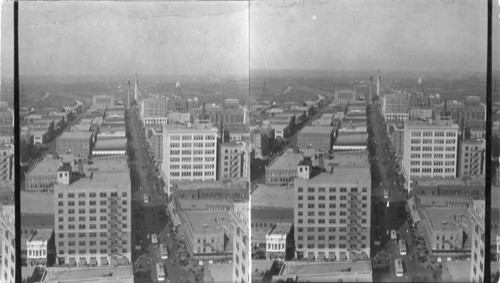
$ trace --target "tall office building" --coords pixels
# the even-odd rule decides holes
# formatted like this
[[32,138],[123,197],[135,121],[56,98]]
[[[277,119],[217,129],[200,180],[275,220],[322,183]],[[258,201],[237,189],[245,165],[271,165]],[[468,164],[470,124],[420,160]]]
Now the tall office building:
[[2,261],[0,267],[0,283],[11,283],[18,282],[15,279],[15,260],[16,256],[15,245],[15,221],[14,208],[13,204],[8,206],[0,206],[1,213],[0,217],[1,249]]
[[8,143],[2,143],[4,144],[0,144],[0,184],[11,183],[14,179],[15,181],[14,174],[14,147],[12,144]]
[[145,125],[165,125],[168,121],[167,114],[168,98],[163,96],[163,97],[146,98],[141,101],[140,117],[144,124]]
[[460,128],[449,119],[438,119],[435,121],[424,122],[416,121],[406,121],[404,127],[404,148],[402,165],[403,173],[406,179],[407,190],[411,190],[411,179],[414,177],[430,177],[451,178],[456,177],[458,130]]
[[335,163],[327,166],[326,171],[312,177],[307,169],[300,165],[298,167],[298,177],[294,184],[294,230],[296,257],[320,260],[346,260],[365,259],[370,256],[371,176],[367,151],[359,152],[338,152],[334,157]]
[[382,99],[382,113],[386,121],[395,121],[393,120],[405,121],[409,119],[409,112],[408,114],[409,106],[409,97],[408,93],[396,93],[392,94],[385,95]]
[[68,168],[61,167],[58,172],[58,185],[54,188],[55,208],[55,240],[59,264],[82,265],[95,265],[124,264],[131,262],[131,185],[129,169],[125,157],[94,158],[91,167],[87,169],[86,177],[74,181]]
[[206,120],[196,120],[194,124],[182,125],[165,125],[163,129],[163,152],[162,173],[167,185],[167,189],[170,190],[171,182],[176,180],[199,181],[212,181],[216,180],[217,139],[218,131],[216,127],[212,127],[212,124]]
[[234,210],[230,211],[234,228],[232,240],[233,244],[233,259],[232,282],[239,283],[244,283],[251,282],[250,279],[251,274],[250,265],[251,257],[249,228],[250,224],[249,206],[248,201],[244,203],[234,203]]

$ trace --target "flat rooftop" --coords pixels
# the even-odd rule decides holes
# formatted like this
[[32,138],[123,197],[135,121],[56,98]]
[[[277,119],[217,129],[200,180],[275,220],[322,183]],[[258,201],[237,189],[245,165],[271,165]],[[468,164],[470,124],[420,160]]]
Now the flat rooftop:
[[129,171],[128,166],[128,161],[126,156],[97,156],[99,157],[94,157],[90,160],[84,163],[84,169],[85,173],[89,176],[91,171],[97,171],[94,173],[100,173],[102,174],[108,172],[126,171],[127,172]]
[[57,175],[57,171],[61,165],[61,161],[58,159],[52,157],[52,156],[48,156],[36,164],[26,175],[29,176],[40,176],[51,175],[55,176]]
[[229,219],[230,217],[228,212],[224,211],[185,211],[185,215],[186,215],[194,233],[205,233],[203,232],[212,233],[223,232],[222,226],[216,223],[216,220],[219,221],[222,219]]
[[433,230],[460,230],[457,220],[460,221],[460,216],[470,217],[468,208],[440,208],[428,207],[426,208],[422,208],[422,210],[425,210],[428,215],[430,220],[430,224]]
[[232,208],[234,204],[230,201],[223,199],[177,199],[178,205],[179,203],[179,208],[183,210],[209,210],[210,205],[211,206],[227,206]]
[[268,234],[269,235],[273,234],[284,235],[288,234],[290,232],[292,225],[292,223],[276,223]]
[[[355,261],[343,262],[339,261],[333,262],[318,262],[296,261],[287,261],[281,271],[280,275],[298,275],[299,277],[302,275],[310,275],[343,274],[372,272],[372,266],[370,261]],[[349,269],[349,271],[345,270]]]
[[103,139],[98,139],[94,147],[93,151],[106,150],[121,150],[126,149],[126,146],[127,140],[124,136],[123,138]]
[[[293,187],[282,186],[260,185],[252,192],[251,197],[251,202],[252,210],[256,207],[279,208],[289,208],[293,209],[294,205],[294,198],[293,200],[294,191]],[[251,216],[254,217],[254,215]]]
[[28,242],[45,241],[49,241],[49,240],[52,235],[53,230],[45,229],[37,229],[35,233],[32,234]]
[[69,190],[87,190],[91,189],[96,190],[114,190],[121,187],[126,191],[130,191],[131,186],[130,175],[128,171],[124,171],[118,168],[114,173],[110,170],[103,172],[94,172],[91,179],[90,175],[80,179],[74,182],[69,185],[59,184],[55,186],[55,189],[63,189],[65,188]]
[[[416,177],[411,179],[415,182],[417,187],[436,186],[466,186],[467,184],[468,183],[461,178],[440,178],[420,177]],[[473,181],[468,184],[474,185],[484,185],[484,181],[482,184],[481,183],[479,179],[472,179],[470,180]]]
[[[252,206],[251,212],[252,222],[255,218],[255,220],[268,220],[286,222],[286,220],[291,221],[293,221],[294,217],[294,212],[293,208],[283,208],[261,207],[254,207]],[[253,206],[253,202],[252,200],[252,204]]]
[[21,205],[21,213],[24,214],[26,213],[31,214],[54,214],[54,210],[55,206],[54,197],[53,193],[43,192],[39,192],[21,191],[20,203]]
[[303,182],[307,182],[307,184],[332,184],[334,183],[339,185],[344,184],[355,184],[359,182],[367,182],[369,185],[371,182],[371,177],[370,166],[363,163],[359,165],[354,164],[348,167],[343,166],[339,167],[334,167],[333,171],[329,171],[321,173],[315,176],[308,180],[306,179],[297,179],[296,183],[300,184]]
[[300,132],[300,134],[326,134],[330,135],[333,131],[334,128],[333,127],[325,126],[305,126]]
[[244,181],[229,182],[223,181],[210,181],[202,182],[182,181],[174,181],[173,183],[175,190],[185,190],[208,189],[248,189],[248,182]]
[[419,200],[419,204],[422,206],[429,206],[444,207],[454,203],[466,203],[472,206],[472,199],[466,198],[467,197],[451,196],[433,196],[419,195],[415,195]]
[[340,166],[359,166],[363,167],[365,166],[369,166],[369,160],[368,151],[337,151],[333,153],[333,158],[329,160],[324,160],[325,164],[330,164],[337,167]]
[[92,133],[91,132],[77,131],[66,131],[62,133],[62,134],[59,138],[59,140],[65,139],[72,140],[80,140],[82,139],[89,140],[92,135]]
[[297,170],[297,166],[302,159],[302,158],[301,154],[297,153],[293,153],[285,152],[280,156],[275,159],[266,169],[275,170]]
[[110,266],[88,267],[47,267],[43,276],[40,282],[57,282],[61,283],[66,282],[90,282],[97,283],[104,282],[108,283],[121,282],[133,282],[134,277],[132,264],[125,266]]
[[335,140],[334,145],[367,145],[368,143],[368,133],[339,133],[339,134]]
[[269,126],[273,129],[276,130],[283,130],[288,127],[289,127],[289,124],[287,123],[283,124],[279,124],[273,123]]

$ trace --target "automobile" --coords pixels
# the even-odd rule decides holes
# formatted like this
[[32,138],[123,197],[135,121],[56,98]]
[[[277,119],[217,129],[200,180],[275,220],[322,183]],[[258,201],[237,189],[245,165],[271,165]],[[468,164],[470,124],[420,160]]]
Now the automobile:
[[396,230],[391,230],[391,239],[396,240],[397,240],[397,235]]

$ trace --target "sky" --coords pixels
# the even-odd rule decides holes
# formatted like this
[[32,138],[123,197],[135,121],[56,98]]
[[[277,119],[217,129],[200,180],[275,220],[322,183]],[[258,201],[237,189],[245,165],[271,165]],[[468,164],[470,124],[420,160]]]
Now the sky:
[[[19,6],[20,75],[129,75],[135,73],[143,75],[194,75],[248,74],[248,61],[249,15],[247,2],[185,2],[170,3],[149,2],[47,2],[21,2]],[[2,32],[3,62],[12,61],[12,15],[3,9]],[[3,74],[9,75],[9,66],[2,66]]]
[[251,59],[250,65],[252,69],[299,69],[354,70],[377,70],[440,71],[486,71],[487,1],[459,0],[434,1],[428,0],[365,0],[311,1],[282,1],[252,2],[250,7]]
[[[438,71],[486,71],[486,52],[487,20],[486,1],[464,0],[339,0],[335,1],[321,0],[272,0],[268,1],[236,2],[223,1],[207,2],[66,2],[62,1],[32,2],[20,2],[20,75],[129,75],[134,73],[159,75],[220,74],[248,74],[248,68],[255,69],[371,70]],[[12,73],[12,19],[11,4],[3,2],[2,17],[2,75],[9,77]],[[493,52],[493,69],[500,69],[500,52]],[[499,13],[494,12],[494,31],[500,29]],[[500,36],[493,38],[493,47],[500,46]]]

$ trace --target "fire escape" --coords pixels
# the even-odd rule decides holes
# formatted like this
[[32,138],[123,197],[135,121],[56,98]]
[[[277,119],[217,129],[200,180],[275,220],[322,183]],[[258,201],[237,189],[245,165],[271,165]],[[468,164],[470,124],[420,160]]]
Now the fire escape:
[[117,196],[112,196],[108,198],[109,205],[108,208],[108,238],[109,242],[108,251],[108,255],[113,258],[120,258],[122,255],[122,244],[123,246],[122,237],[122,231],[121,208],[120,198]]
[[362,238],[362,230],[363,230],[361,222],[361,205],[360,192],[348,192],[348,236],[347,240],[348,244],[347,248],[350,254],[354,253],[357,255],[363,252],[361,248],[363,243]]
[[235,154],[233,155],[231,155],[230,160],[230,170],[229,168],[231,178],[235,178],[239,177],[239,161],[238,159],[239,155]]
[[480,153],[476,151],[476,152],[470,154],[470,175],[479,175],[480,171],[481,162],[480,161]]

